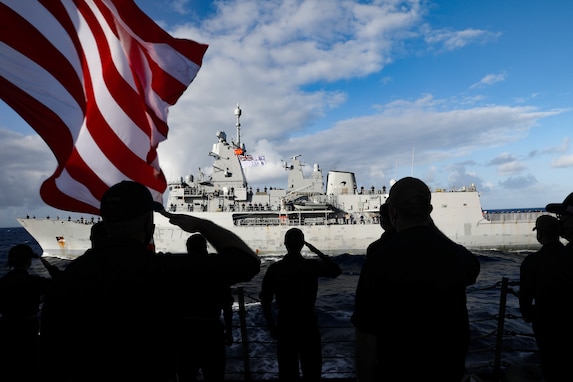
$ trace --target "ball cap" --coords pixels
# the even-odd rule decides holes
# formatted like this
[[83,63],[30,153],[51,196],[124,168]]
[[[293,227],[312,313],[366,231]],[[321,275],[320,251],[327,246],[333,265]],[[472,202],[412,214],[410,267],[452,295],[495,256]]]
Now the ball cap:
[[18,244],[10,248],[8,255],[8,266],[15,266],[13,267],[23,266],[27,264],[27,262],[34,258],[41,257],[33,252],[32,248],[26,244]]
[[10,248],[8,256],[11,257],[20,257],[28,259],[41,257],[40,256],[36,254],[30,246],[26,244],[17,244]]
[[424,182],[417,178],[411,177],[406,177],[399,180],[390,188],[389,196],[385,202],[389,205],[402,205],[410,200],[414,198],[421,198],[426,199],[429,205],[431,198],[431,193],[429,187]]
[[546,206],[546,211],[558,214],[559,215],[564,215],[573,216],[573,193],[570,193],[565,199],[562,203],[551,203]]
[[154,202],[151,194],[147,187],[139,183],[132,181],[122,181],[109,188],[103,195],[100,206],[100,214],[104,219],[111,220],[122,220],[132,218],[154,210]]
[[533,231],[537,230],[545,232],[559,232],[559,220],[556,218],[552,216],[548,215],[542,215],[537,218]]

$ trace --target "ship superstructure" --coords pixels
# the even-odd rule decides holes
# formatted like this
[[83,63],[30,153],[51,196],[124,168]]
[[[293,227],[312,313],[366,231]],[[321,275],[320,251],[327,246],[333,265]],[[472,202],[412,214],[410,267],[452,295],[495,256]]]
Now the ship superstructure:
[[[211,172],[204,171],[169,182],[165,209],[173,213],[189,214],[208,219],[233,231],[260,254],[280,254],[285,252],[284,235],[290,227],[302,228],[307,240],[324,252],[363,254],[370,243],[380,237],[382,230],[379,224],[379,209],[388,196],[386,187],[358,188],[354,173],[342,171],[329,171],[325,180],[320,166],[314,163],[311,175],[305,175],[301,155],[294,155],[282,166],[287,173],[287,183],[278,187],[251,188],[248,183],[243,169],[246,163],[262,159],[249,155],[240,137],[240,117],[242,112],[238,105],[235,111],[237,134],[235,140],[229,139],[224,131],[216,131],[216,140],[208,154],[213,160]],[[533,228],[536,218],[545,212],[541,210],[489,214],[482,210],[478,192],[474,185],[454,190],[432,190],[433,221],[451,239],[471,249],[533,249],[539,247]],[[46,255],[68,258],[80,256],[89,246],[90,221],[75,221],[23,218],[18,220],[38,242]],[[188,233],[170,224],[166,218],[156,212],[154,243],[158,252],[184,252]]]

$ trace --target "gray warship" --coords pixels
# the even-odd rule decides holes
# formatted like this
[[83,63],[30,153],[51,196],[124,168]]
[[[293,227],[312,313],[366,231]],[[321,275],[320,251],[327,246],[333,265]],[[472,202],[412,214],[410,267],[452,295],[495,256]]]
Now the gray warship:
[[[188,214],[210,220],[234,232],[259,254],[283,254],[286,250],[283,243],[285,231],[295,226],[302,229],[308,241],[326,253],[335,254],[343,253],[363,254],[370,243],[379,238],[383,231],[379,223],[379,209],[388,196],[389,187],[358,188],[354,172],[330,170],[325,177],[319,165],[314,163],[310,175],[305,175],[305,166],[300,155],[294,155],[283,166],[288,175],[286,184],[280,187],[251,188],[247,181],[243,167],[259,159],[248,154],[245,144],[241,140],[241,108],[235,108],[236,138],[230,140],[224,131],[216,131],[217,140],[208,154],[213,160],[212,168],[208,175],[202,171],[195,176],[191,175],[169,182],[165,210],[174,213]],[[539,248],[533,228],[537,216],[547,213],[540,209],[528,211],[507,211],[496,213],[483,211],[478,192],[474,184],[454,190],[432,189],[433,219],[438,228],[454,241],[471,249],[525,250]],[[92,220],[70,221],[66,220],[19,218],[19,222],[38,242],[46,255],[67,258],[79,257],[90,245],[89,233]],[[164,216],[156,213],[154,243],[157,252],[185,252],[185,243],[189,234],[170,224]]]

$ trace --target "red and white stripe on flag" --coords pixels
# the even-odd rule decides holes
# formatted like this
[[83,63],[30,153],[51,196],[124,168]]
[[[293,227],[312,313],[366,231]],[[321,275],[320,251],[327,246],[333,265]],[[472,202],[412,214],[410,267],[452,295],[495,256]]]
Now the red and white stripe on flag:
[[166,139],[168,131],[167,121],[168,107],[175,103],[195,77],[201,65],[207,46],[190,40],[174,38],[157,25],[130,0],[0,0],[0,96],[43,138],[55,155],[58,165],[53,175],[42,184],[40,194],[47,204],[63,210],[98,214],[100,197],[110,186],[122,180],[130,179],[146,185],[159,202],[167,185],[155,151],[159,143]]

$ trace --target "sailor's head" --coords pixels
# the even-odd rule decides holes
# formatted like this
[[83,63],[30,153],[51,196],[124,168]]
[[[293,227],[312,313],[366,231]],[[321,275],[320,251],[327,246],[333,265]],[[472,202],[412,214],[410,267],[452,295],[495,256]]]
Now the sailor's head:
[[389,192],[389,196],[386,201],[389,207],[391,217],[397,210],[402,215],[409,217],[428,217],[432,211],[431,200],[431,193],[429,188],[424,182],[417,178],[411,177],[406,177],[397,181],[391,188]]
[[300,251],[304,245],[305,241],[304,234],[300,229],[296,228],[290,228],[285,234],[284,243],[286,247],[289,252],[300,252]]
[[151,194],[147,187],[139,183],[131,181],[122,181],[110,187],[104,194],[101,200],[100,209],[100,213],[107,230],[109,236],[113,236],[118,233],[129,233],[136,229],[145,230],[145,235],[150,242],[153,232],[153,218],[154,202]]
[[560,222],[560,226],[561,236],[569,241],[573,241],[573,193],[570,193],[564,200],[562,203],[551,203],[546,205],[546,211],[556,214]]
[[100,221],[92,225],[90,232],[90,239],[92,247],[93,248],[95,248],[101,245],[106,241],[107,237],[107,232],[103,221]]
[[560,227],[559,220],[553,216],[549,215],[540,215],[536,220],[535,226],[532,231],[536,231],[538,240],[555,241],[559,239]]
[[200,234],[194,234],[188,237],[186,242],[186,246],[188,254],[206,255],[208,254],[207,247],[207,242],[204,236]]
[[131,181],[123,181],[110,187],[103,195],[100,206],[100,212],[103,220],[112,220],[116,221],[130,219],[153,211],[153,199],[148,188],[139,183]]
[[550,215],[540,215],[536,220],[535,227],[534,225],[533,231],[545,231],[552,232],[550,231],[558,232],[559,227],[559,223],[558,219]]
[[379,213],[380,215],[380,223],[381,227],[385,230],[393,229],[390,216],[389,207],[388,203],[383,203],[380,207]]
[[35,254],[30,246],[25,244],[18,244],[10,248],[8,255],[8,266],[16,268],[27,268],[30,266],[32,258],[39,256]]
[[573,216],[573,193],[570,193],[564,200],[562,203],[551,203],[546,205],[546,211],[554,213],[560,218]]

